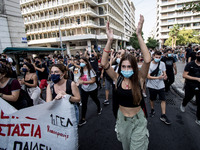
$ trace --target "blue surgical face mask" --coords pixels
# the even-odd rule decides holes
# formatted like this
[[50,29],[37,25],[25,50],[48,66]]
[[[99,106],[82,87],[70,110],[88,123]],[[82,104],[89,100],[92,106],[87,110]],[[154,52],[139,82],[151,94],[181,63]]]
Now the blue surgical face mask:
[[85,67],[87,65],[84,63],[80,63],[80,67]]
[[168,57],[172,57],[172,54],[168,54]]
[[52,74],[51,77],[52,82],[56,83],[55,84],[59,82],[61,79],[60,78],[60,74]]
[[122,75],[126,78],[130,78],[134,73],[133,70],[121,70]]
[[23,73],[24,72],[28,72],[29,71],[25,68],[22,68]]
[[117,58],[116,61],[119,65],[120,62],[120,58]]
[[157,64],[160,60],[160,59],[154,58],[154,60]]

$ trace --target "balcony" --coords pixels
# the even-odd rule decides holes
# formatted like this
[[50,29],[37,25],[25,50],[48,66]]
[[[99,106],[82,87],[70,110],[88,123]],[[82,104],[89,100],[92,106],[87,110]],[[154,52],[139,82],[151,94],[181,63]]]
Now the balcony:
[[[87,20],[89,21],[83,21],[79,24],[76,22],[67,24],[63,24],[60,26],[61,28],[61,30],[71,29],[76,28],[80,28],[90,26],[98,28],[102,28],[101,27],[105,28],[105,24],[103,23],[101,23],[101,24],[92,20]],[[58,25],[54,25],[52,26],[40,28],[37,28],[29,30],[27,30],[28,35],[31,32],[37,33],[38,32],[45,32],[59,30],[59,27]]]
[[97,6],[108,2],[108,0],[85,0],[86,3],[87,1],[90,5],[94,6]]

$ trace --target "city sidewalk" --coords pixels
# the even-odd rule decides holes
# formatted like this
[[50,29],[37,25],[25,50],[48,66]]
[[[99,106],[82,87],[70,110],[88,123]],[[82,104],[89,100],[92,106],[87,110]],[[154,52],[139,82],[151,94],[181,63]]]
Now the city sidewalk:
[[183,98],[185,94],[184,95],[184,91],[183,86],[184,88],[185,79],[182,77],[185,66],[185,63],[180,62],[176,62],[177,70],[177,75],[175,75],[175,82],[171,85],[173,86],[171,86],[174,91],[180,96]]

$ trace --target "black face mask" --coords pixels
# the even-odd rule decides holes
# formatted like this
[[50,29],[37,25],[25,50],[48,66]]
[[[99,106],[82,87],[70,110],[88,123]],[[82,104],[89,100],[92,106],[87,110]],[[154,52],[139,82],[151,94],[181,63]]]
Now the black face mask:
[[200,62],[200,56],[196,56],[197,61]]

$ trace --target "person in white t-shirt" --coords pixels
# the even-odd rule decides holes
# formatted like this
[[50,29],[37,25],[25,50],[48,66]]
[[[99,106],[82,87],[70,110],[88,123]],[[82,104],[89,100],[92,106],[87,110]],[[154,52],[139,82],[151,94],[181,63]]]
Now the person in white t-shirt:
[[98,94],[97,95],[98,90],[96,82],[96,74],[89,62],[87,58],[83,57],[81,58],[80,59],[80,63],[81,71],[80,69],[81,75],[78,82],[81,86],[81,94],[82,108],[82,112],[81,119],[79,123],[79,126],[86,124],[86,117],[87,107],[88,97],[90,96],[97,106],[97,112],[100,116],[102,109],[100,105],[100,102],[97,96]]
[[[162,113],[160,119],[162,121],[167,124],[171,124],[170,120],[167,118],[166,113],[166,109],[165,92],[165,87],[164,80],[168,79],[167,78],[166,73],[166,67],[164,62],[161,61],[160,62],[162,53],[159,51],[155,51],[154,55],[153,56],[154,60],[151,62],[147,78],[148,78],[147,86],[149,90],[150,98],[151,111],[150,114],[151,117],[154,117],[155,113],[154,106],[154,102],[156,99],[157,95],[159,95],[159,99],[161,100],[161,109]],[[158,71],[155,71],[156,70]]]

